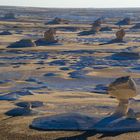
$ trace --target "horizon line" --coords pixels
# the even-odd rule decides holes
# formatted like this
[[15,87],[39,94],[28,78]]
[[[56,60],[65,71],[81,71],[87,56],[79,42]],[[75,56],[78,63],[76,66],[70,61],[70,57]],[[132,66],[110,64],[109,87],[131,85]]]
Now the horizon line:
[[53,9],[113,9],[111,8],[120,9],[135,9],[136,8],[136,9],[139,8],[140,8],[140,5],[139,7],[56,7],[48,6],[50,7],[45,6],[47,7],[43,6],[34,6],[20,5],[0,5],[0,7],[20,7],[27,8],[25,7],[29,8],[27,7],[34,8],[46,8],[50,9],[48,8]]

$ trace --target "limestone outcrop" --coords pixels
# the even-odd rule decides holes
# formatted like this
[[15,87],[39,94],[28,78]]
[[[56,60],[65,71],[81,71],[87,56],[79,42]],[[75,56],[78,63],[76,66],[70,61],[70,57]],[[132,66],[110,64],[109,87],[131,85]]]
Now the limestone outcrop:
[[134,97],[138,95],[137,88],[135,81],[129,76],[124,76],[126,77],[121,77],[117,79],[109,85],[108,92],[110,96],[117,98],[117,99],[119,102],[118,106],[117,107],[115,113],[114,111],[114,115],[118,115],[121,116],[125,115],[130,117],[132,114],[133,113],[132,110],[129,110],[129,99]]
[[48,30],[44,32],[43,38],[36,40],[35,43],[37,46],[41,46],[50,44],[58,42],[55,38],[56,31],[55,30],[51,28],[52,29],[48,29]]
[[96,20],[95,20],[93,24],[92,25],[91,29],[89,30],[80,32],[79,35],[82,35],[80,36],[85,35],[89,35],[93,34],[93,35],[97,33],[101,30],[101,25],[103,22],[101,18],[100,18]]
[[121,29],[117,31],[116,34],[116,41],[121,41],[119,42],[123,41],[124,35],[125,37],[125,33],[124,29]]
[[120,28],[122,29],[119,29],[116,33],[116,38],[111,40],[106,43],[99,44],[102,45],[110,44],[117,43],[126,43],[124,41],[125,33],[124,29]]

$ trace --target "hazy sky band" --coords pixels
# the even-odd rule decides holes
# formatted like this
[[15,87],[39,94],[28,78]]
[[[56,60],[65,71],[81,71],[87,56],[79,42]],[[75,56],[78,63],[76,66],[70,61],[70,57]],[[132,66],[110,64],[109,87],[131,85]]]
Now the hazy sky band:
[[23,6],[40,7],[57,7],[61,8],[62,7],[67,8],[65,7],[76,8],[105,8],[122,7],[140,7],[140,0],[0,0],[0,5],[17,6]]

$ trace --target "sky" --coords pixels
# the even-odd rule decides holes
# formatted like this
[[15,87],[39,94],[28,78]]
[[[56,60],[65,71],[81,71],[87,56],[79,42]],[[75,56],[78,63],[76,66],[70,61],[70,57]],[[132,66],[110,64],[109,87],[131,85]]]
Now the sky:
[[20,6],[37,7],[51,7],[56,8],[54,7],[63,8],[111,8],[116,7],[114,8],[121,7],[140,7],[140,0],[0,0],[0,5],[11,6]]

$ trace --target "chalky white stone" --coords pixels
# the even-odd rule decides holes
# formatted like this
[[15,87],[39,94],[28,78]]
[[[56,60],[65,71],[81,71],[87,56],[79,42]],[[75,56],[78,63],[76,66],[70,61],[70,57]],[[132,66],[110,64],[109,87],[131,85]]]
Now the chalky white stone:
[[117,98],[117,99],[119,102],[119,104],[115,112],[114,113],[114,114],[119,115],[125,115],[128,111],[128,109],[129,99],[134,97],[138,95],[137,91],[137,87],[135,82],[131,77],[127,76],[125,77],[121,77],[117,79],[109,85],[108,92],[111,96]]
[[124,35],[125,37],[125,33],[124,29],[121,29],[117,31],[116,34],[116,39],[120,41],[123,41]]

